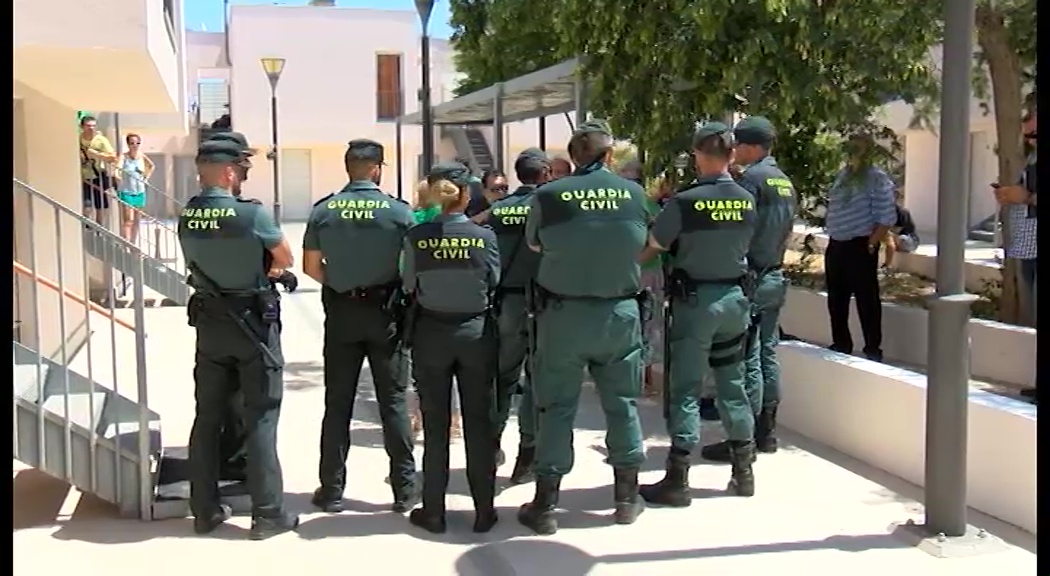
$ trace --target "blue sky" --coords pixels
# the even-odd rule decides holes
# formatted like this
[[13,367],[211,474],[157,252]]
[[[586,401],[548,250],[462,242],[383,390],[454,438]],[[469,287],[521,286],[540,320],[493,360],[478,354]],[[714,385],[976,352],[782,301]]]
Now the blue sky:
[[[187,27],[192,30],[222,31],[223,27],[223,0],[184,0],[184,14]],[[337,0],[337,6],[355,8],[374,8],[415,11],[414,0]],[[446,39],[452,34],[449,24],[449,0],[436,0],[430,23],[430,30],[433,37]],[[282,5],[305,5],[309,0],[231,0],[232,4],[255,5],[259,4]]]

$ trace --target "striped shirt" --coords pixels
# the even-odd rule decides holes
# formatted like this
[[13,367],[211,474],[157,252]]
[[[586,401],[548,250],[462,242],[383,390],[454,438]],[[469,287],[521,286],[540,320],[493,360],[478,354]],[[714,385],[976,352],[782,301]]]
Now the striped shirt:
[[848,178],[850,173],[848,167],[840,171],[828,193],[828,204],[825,227],[829,237],[834,240],[843,241],[870,235],[878,225],[892,227],[896,222],[895,184],[886,172],[876,167],[869,167],[866,173],[855,178]]
[[[1006,257],[1018,259],[1037,259],[1037,218],[1027,205],[1010,205],[1007,214],[1010,240],[1004,251]],[[1027,169],[1022,175],[1020,183],[1031,190],[1035,184],[1028,182]],[[1028,159],[1028,164],[1034,164],[1036,160],[1035,152]]]

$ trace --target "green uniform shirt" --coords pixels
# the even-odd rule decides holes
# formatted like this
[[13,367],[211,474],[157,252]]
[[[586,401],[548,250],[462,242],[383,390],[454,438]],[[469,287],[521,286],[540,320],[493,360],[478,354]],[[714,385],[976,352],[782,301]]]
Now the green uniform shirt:
[[738,184],[727,174],[699,178],[694,187],[676,194],[668,201],[652,226],[652,238],[661,248],[669,249],[678,241],[678,247],[673,259],[673,267],[682,270],[693,280],[733,280],[745,275],[748,269],[746,257],[754,234],[756,215],[754,198],[750,192]]
[[441,210],[440,206],[432,206],[425,208],[420,208],[413,210],[413,216],[415,224],[420,224],[432,221],[441,214]]
[[526,223],[526,240],[529,244],[543,248],[537,280],[545,289],[561,295],[612,298],[633,294],[640,290],[640,268],[636,260],[645,245],[648,223],[645,192],[640,185],[616,175],[596,163],[578,170],[572,175],[543,185],[533,193]]
[[495,232],[498,242],[503,278],[501,288],[522,288],[535,279],[539,268],[540,254],[529,249],[526,245],[524,233],[526,220],[530,210],[529,201],[537,187],[530,185],[523,185],[511,194],[492,205],[486,223]]
[[767,156],[745,169],[738,182],[743,187],[754,194],[757,215],[754,235],[748,255],[748,262],[753,269],[760,270],[782,265],[787,243],[792,231],[797,211],[797,196],[792,183],[785,173],[779,168],[775,159],[771,156]]
[[[283,234],[268,211],[256,200],[233,197],[229,191],[218,188],[208,188],[189,200],[180,215],[178,223],[178,237],[187,264],[195,267],[225,292],[234,293],[255,292],[269,289],[267,257],[269,252],[283,240]],[[193,287],[203,288],[199,282]]]
[[491,303],[489,299],[493,288],[498,285],[500,277],[500,259],[496,239],[492,230],[474,223],[461,213],[439,215],[434,221],[411,228],[404,241],[404,285],[407,291],[416,293],[418,304],[425,309],[437,312],[473,314],[483,312]]
[[354,181],[338,192],[322,199],[316,203],[307,224],[303,242],[303,250],[320,250],[325,263],[325,274],[327,285],[337,292],[345,292],[353,289],[385,285],[397,281],[399,277],[399,255],[406,232],[414,223],[413,212],[407,204],[385,194],[372,181]]

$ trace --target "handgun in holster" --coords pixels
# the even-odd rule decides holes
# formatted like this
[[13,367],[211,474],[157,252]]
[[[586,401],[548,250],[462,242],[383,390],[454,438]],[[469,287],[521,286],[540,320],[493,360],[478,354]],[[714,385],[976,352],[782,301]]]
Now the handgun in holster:
[[265,324],[277,323],[279,328],[280,317],[279,296],[273,292],[264,293],[257,296],[253,307],[236,310],[231,307],[228,298],[214,281],[192,263],[190,269],[194,285],[202,288],[207,295],[202,295],[198,292],[191,297],[192,305],[188,306],[189,319],[193,326],[198,325],[199,317],[205,305],[204,297],[218,303],[226,314],[262,354],[267,367],[271,369],[282,369],[283,363],[268,346],[268,328],[257,329],[253,313],[259,314]]

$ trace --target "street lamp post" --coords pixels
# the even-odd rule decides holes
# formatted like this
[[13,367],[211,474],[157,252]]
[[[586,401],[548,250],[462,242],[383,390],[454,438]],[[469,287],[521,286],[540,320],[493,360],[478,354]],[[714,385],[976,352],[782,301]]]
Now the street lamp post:
[[433,149],[434,139],[434,129],[431,102],[430,40],[428,30],[428,25],[436,0],[415,0],[416,9],[419,16],[422,29],[421,46],[421,65],[422,69],[421,88],[419,94],[422,124],[422,153],[424,170],[429,170],[434,162],[434,153]]
[[281,222],[280,181],[280,161],[278,151],[278,118],[277,85],[286,63],[285,58],[265,57],[260,60],[271,87],[271,151],[269,156],[273,163],[273,210],[274,218],[277,223]]

